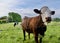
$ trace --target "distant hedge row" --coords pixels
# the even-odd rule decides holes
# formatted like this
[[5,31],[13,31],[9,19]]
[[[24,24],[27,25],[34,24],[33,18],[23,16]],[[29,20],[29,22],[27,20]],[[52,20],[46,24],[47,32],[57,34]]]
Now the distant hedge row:
[[53,21],[60,22],[60,18],[54,18]]
[[8,23],[6,21],[0,20],[0,24],[4,23]]

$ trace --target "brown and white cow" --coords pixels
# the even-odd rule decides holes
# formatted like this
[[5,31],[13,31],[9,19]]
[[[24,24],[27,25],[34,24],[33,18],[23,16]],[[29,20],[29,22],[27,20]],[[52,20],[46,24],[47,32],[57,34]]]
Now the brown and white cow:
[[[51,15],[54,15],[55,13],[55,11],[51,11],[47,6],[42,7],[39,11],[38,9],[34,9],[34,12],[40,15],[36,16],[37,17],[30,17],[30,18],[25,16],[23,19],[21,24],[22,26],[24,37],[24,41],[25,39],[25,32],[29,33],[28,34],[29,39],[30,37],[30,33],[33,33],[34,35],[34,36],[36,43],[38,43],[38,35],[41,34],[39,35],[44,36],[45,30],[46,32],[46,27],[47,25],[46,24],[51,22]],[[40,43],[42,43],[42,36],[40,39]]]

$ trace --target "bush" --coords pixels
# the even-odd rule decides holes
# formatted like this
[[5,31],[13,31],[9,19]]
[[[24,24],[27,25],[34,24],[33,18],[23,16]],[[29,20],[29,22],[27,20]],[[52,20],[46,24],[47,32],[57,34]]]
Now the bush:
[[53,21],[60,22],[60,18],[54,18]]
[[2,21],[2,23],[6,23],[6,21]]
[[0,19],[0,24],[2,24],[2,21]]
[[8,23],[6,21],[2,20],[0,20],[0,24],[4,23]]

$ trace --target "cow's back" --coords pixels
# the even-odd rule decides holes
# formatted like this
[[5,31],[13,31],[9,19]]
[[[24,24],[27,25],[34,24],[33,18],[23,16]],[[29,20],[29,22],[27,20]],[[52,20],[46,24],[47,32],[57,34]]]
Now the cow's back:
[[24,30],[29,29],[29,27],[28,29],[29,23],[31,19],[31,18],[25,16],[22,20],[22,23],[21,24]]
[[36,29],[37,29],[37,27],[41,25],[42,19],[41,21],[41,16],[31,17],[32,18],[28,17],[25,16],[22,21],[22,26],[24,30],[28,29],[32,31]]

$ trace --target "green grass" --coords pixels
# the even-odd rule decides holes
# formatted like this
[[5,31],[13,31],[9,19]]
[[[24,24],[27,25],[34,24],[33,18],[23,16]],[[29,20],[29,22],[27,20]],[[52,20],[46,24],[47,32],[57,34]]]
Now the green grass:
[[[28,34],[26,34],[26,41],[23,41],[23,34],[22,29],[20,24],[15,27],[14,28],[13,23],[7,23],[5,24],[0,24],[0,43],[35,43],[34,37],[32,33],[30,36],[30,39],[28,39]],[[47,31],[45,33],[45,37],[43,39],[43,43],[60,43],[60,22],[53,22],[49,23],[47,27]]]

